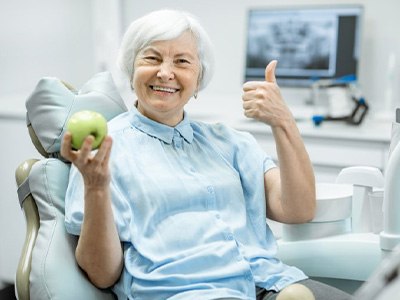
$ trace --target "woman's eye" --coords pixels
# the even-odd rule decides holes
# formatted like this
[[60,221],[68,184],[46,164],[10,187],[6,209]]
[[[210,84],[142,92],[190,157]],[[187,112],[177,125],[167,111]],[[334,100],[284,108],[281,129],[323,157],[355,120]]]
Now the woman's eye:
[[178,58],[177,63],[182,64],[191,64],[189,63],[191,62],[186,59],[179,59]]
[[159,61],[158,57],[154,56],[146,56],[145,59],[146,61],[153,62],[157,62]]

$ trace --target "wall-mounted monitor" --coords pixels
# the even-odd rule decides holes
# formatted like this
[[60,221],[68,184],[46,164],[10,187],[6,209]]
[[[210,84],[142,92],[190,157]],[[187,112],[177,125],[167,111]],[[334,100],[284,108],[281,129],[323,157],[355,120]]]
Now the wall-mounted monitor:
[[282,86],[309,86],[317,79],[336,79],[346,76],[357,79],[357,71],[360,53],[362,6],[307,7],[294,7],[252,9],[248,11],[247,41],[245,75],[245,80],[263,80],[266,65],[272,60],[277,59],[278,63],[276,73],[278,84]]

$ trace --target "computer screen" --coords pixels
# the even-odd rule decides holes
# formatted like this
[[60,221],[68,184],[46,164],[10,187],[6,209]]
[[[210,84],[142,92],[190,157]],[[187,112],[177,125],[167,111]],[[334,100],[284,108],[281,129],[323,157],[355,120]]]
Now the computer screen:
[[309,86],[317,79],[337,79],[345,76],[356,80],[360,51],[362,6],[338,6],[334,7],[309,7],[252,9],[248,11],[247,41],[245,75],[245,80],[263,80],[266,65],[272,60],[278,60],[276,75],[278,84],[282,86]]

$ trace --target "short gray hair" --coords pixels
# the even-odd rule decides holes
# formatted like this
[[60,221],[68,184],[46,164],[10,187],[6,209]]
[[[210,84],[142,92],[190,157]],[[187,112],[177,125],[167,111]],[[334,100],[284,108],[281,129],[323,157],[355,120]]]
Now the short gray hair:
[[134,62],[139,52],[144,48],[154,42],[174,39],[178,37],[186,31],[190,31],[193,35],[197,43],[198,55],[201,64],[199,82],[199,89],[205,88],[211,79],[214,69],[214,59],[213,46],[207,33],[197,19],[192,15],[183,11],[165,9],[152,12],[132,22],[124,34],[119,52],[117,63],[121,70],[131,79],[134,72]]

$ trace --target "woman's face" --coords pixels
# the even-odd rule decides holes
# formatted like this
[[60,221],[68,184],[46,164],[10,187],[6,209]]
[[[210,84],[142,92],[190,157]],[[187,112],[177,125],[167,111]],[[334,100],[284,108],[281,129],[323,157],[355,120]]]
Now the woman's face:
[[183,107],[196,92],[199,84],[200,65],[197,48],[197,44],[194,38],[190,32],[185,32],[176,39],[164,41],[157,41],[144,48],[138,55],[134,63],[134,72],[132,80],[132,84],[138,98],[138,110],[147,117],[156,121],[173,127],[183,119]]

